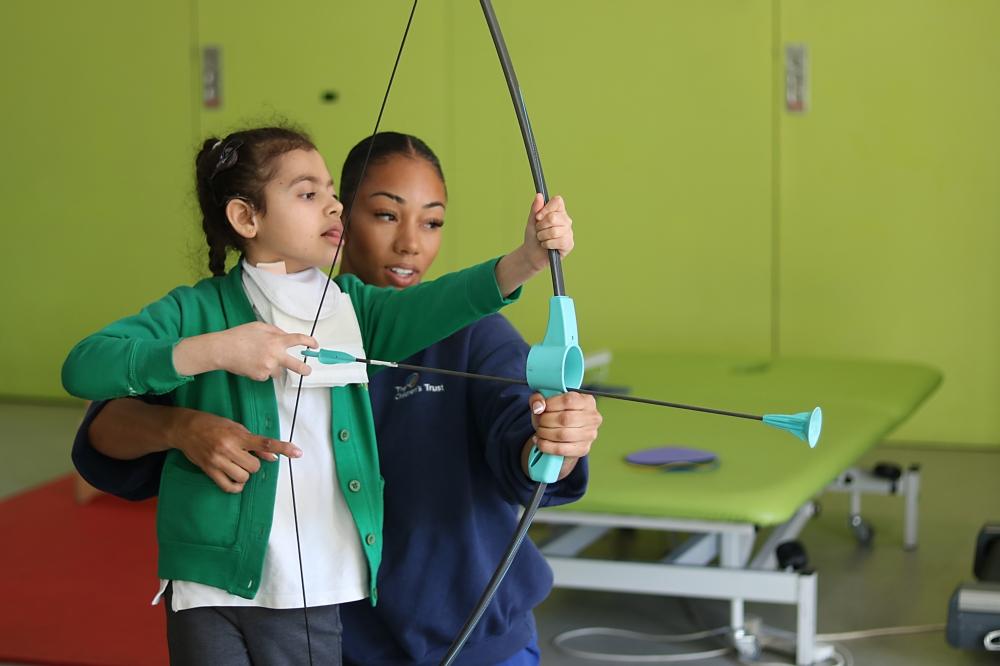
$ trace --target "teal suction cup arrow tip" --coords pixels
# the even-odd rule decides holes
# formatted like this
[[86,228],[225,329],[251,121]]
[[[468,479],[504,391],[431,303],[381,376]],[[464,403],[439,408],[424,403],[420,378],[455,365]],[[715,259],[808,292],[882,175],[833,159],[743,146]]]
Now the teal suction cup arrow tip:
[[788,431],[809,444],[810,448],[814,448],[818,442],[822,428],[822,411],[819,406],[810,412],[804,412],[792,415],[784,415],[774,414],[764,415],[762,419],[764,423],[776,428]]
[[303,356],[308,357],[318,358],[320,363],[329,365],[336,364],[353,363],[357,359],[352,355],[340,351],[324,349],[314,350],[307,349],[301,352]]

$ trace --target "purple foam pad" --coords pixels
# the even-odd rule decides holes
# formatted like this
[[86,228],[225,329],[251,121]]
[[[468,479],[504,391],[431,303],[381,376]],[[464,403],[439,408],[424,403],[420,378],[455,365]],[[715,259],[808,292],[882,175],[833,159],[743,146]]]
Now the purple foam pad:
[[664,446],[634,452],[626,456],[626,461],[633,464],[649,466],[688,465],[706,464],[716,461],[717,457],[714,453],[707,451],[682,447]]

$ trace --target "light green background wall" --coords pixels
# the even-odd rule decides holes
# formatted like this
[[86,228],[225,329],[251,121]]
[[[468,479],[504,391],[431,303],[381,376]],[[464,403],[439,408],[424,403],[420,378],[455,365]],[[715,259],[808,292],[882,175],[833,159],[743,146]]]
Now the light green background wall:
[[[695,351],[731,350],[767,353],[769,346],[769,298],[771,170],[771,21],[768,3],[683,1],[664,3],[615,3],[556,0],[543,3],[496,3],[526,100],[552,192],[566,195],[579,235],[579,248],[566,263],[567,291],[575,296],[585,347],[680,348]],[[502,250],[523,225],[533,185],[498,59],[476,2],[455,9],[458,45],[454,65],[456,156],[452,179],[458,225],[477,223],[473,232],[459,236],[460,257],[469,259],[484,246]],[[530,339],[540,338],[548,286],[542,279],[511,315]]]
[[3,134],[0,199],[3,203],[0,315],[0,394],[35,397],[62,396],[57,370],[74,338],[129,313],[180,282],[192,279],[187,254],[195,225],[189,190],[194,108],[191,75],[191,16],[188,4],[164,1],[147,3],[113,0],[88,3],[17,1],[0,3],[0,130]]
[[[584,347],[908,358],[943,368],[944,388],[898,437],[979,445],[1000,443],[1000,418],[991,407],[1000,397],[997,242],[1000,225],[1000,95],[994,74],[1000,70],[1000,4],[990,0],[921,1],[695,0],[646,1],[558,0],[536,3],[497,0],[497,9],[524,90],[552,192],[568,196],[579,247],[565,264],[568,292],[576,297]],[[69,3],[12,1],[0,7],[0,57],[18,67],[3,67],[5,163],[0,193],[7,204],[4,314],[0,328],[0,394],[36,398],[62,397],[57,370],[70,345],[91,330],[200,275],[204,261],[191,187],[193,154],[203,137],[284,116],[311,131],[336,177],[347,149],[371,130],[409,7],[403,1],[270,3],[223,0]],[[439,152],[451,195],[441,270],[456,268],[510,248],[519,239],[532,187],[509,97],[477,2],[424,2],[417,14],[382,126],[421,135]],[[783,43],[806,42],[812,59],[812,109],[796,117],[783,112]],[[201,109],[199,52],[209,43],[223,47],[223,107]],[[549,281],[541,277],[509,314],[530,340],[540,337]],[[329,88],[340,94],[333,104],[320,101]]]
[[781,335],[782,352],[921,360],[943,369],[946,378],[939,392],[896,436],[905,439],[983,444],[1000,442],[1000,149],[1000,4],[994,0],[841,0],[835,3],[800,0],[782,1],[781,25],[784,41],[808,43],[813,64],[812,111],[799,117],[782,114],[780,127]]

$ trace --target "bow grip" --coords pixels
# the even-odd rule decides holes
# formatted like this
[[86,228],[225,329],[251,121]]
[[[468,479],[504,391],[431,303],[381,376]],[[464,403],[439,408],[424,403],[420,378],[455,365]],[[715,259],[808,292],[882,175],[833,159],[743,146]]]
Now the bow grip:
[[[547,397],[564,393],[569,389],[581,387],[584,371],[584,358],[579,343],[574,301],[568,296],[552,296],[549,303],[549,316],[545,336],[540,344],[532,346],[528,354],[526,375],[529,386]],[[529,475],[532,480],[542,483],[552,483],[556,481],[563,464],[563,456],[542,453],[532,446],[528,462]]]

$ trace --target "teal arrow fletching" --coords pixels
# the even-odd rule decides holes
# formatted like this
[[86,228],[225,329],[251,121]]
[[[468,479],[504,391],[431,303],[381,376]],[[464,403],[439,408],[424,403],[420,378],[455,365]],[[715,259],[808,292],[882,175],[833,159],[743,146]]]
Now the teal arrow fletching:
[[311,350],[307,349],[302,352],[302,356],[317,358],[320,363],[330,365],[336,364],[353,363],[357,359],[352,355],[340,351],[324,349],[316,350]]

